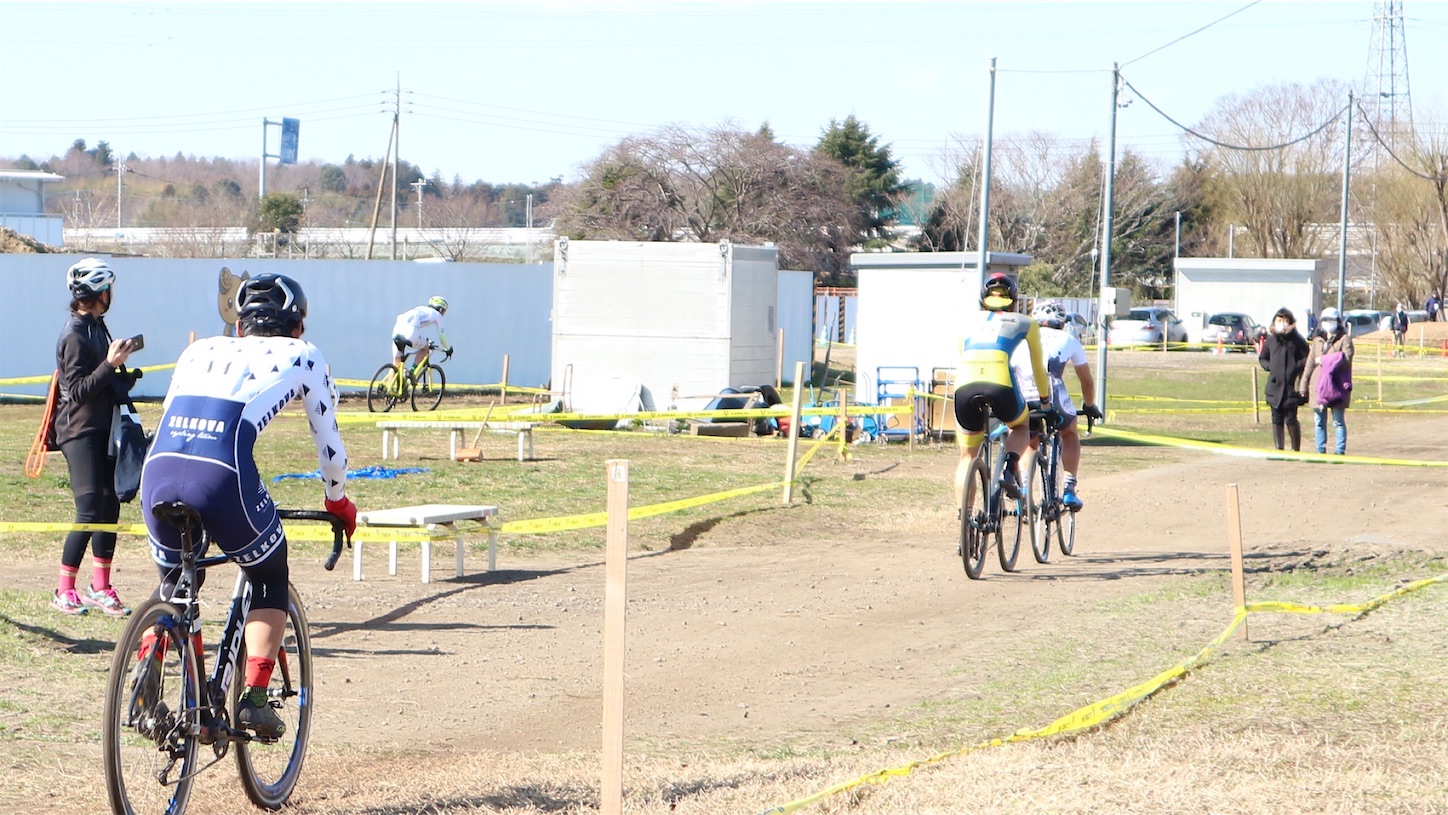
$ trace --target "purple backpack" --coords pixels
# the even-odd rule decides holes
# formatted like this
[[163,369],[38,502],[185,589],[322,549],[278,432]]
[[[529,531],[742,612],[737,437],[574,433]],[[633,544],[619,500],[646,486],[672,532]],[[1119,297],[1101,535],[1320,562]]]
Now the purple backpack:
[[1329,408],[1345,407],[1352,388],[1351,375],[1351,366],[1344,353],[1339,350],[1321,355],[1320,362],[1321,370],[1316,386],[1316,394],[1318,405]]

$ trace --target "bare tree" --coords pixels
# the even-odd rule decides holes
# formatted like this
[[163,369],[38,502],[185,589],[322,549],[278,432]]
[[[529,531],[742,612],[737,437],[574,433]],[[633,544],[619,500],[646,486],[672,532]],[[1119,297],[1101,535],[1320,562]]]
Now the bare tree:
[[848,268],[848,253],[862,232],[858,209],[851,204],[846,188],[848,174],[839,161],[778,143],[767,131],[751,133],[726,125],[705,131],[670,125],[650,135],[627,137],[585,167],[585,178],[561,195],[556,231],[574,238],[661,241],[697,241],[774,242],[785,266],[813,271],[832,283]]
[[1308,87],[1297,84],[1264,86],[1245,96],[1226,95],[1195,129],[1220,142],[1238,147],[1286,146],[1268,150],[1246,150],[1209,144],[1199,148],[1192,157],[1216,168],[1206,189],[1222,218],[1245,228],[1246,248],[1261,257],[1307,258],[1320,256],[1332,237],[1314,225],[1335,220],[1340,185],[1341,129],[1330,127],[1310,138],[1298,139],[1341,113],[1346,102],[1346,87],[1336,80],[1323,79]]

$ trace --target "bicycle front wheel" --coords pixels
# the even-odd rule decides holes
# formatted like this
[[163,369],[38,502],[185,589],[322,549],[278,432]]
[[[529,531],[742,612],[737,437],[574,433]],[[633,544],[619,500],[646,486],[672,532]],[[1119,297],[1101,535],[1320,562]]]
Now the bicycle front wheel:
[[439,367],[430,363],[419,373],[412,390],[412,406],[414,410],[435,410],[441,402],[445,388],[445,376],[443,370]]
[[[281,646],[268,690],[268,698],[285,724],[284,732],[275,742],[267,743],[257,740],[238,743],[236,753],[239,774],[248,798],[259,807],[273,811],[283,807],[295,790],[301,773],[309,742],[314,683],[313,661],[306,616],[295,587],[289,585],[285,627]],[[240,700],[244,683],[239,670],[232,687],[232,721],[236,720],[236,706]],[[244,642],[238,657],[238,666],[244,666],[247,660]]]
[[1015,572],[1023,534],[1029,523],[1030,508],[1026,497],[1014,500],[1002,492],[999,499],[1000,504],[996,535],[997,548],[1000,565],[1005,572]]
[[389,412],[402,397],[397,366],[389,363],[379,368],[370,382],[367,394],[367,403],[369,412]]
[[979,458],[975,458],[970,466],[961,511],[959,548],[967,576],[971,579],[980,579],[987,548],[991,519],[989,511],[989,477],[984,462]]
[[[197,739],[200,709],[200,680],[195,652],[188,632],[181,632],[179,607],[152,597],[135,610],[119,638],[112,659],[104,704],[103,759],[108,798],[115,815],[180,815],[186,810],[195,774],[199,771]],[[142,645],[148,634],[156,636],[142,660]],[[161,658],[150,656],[159,647]]]

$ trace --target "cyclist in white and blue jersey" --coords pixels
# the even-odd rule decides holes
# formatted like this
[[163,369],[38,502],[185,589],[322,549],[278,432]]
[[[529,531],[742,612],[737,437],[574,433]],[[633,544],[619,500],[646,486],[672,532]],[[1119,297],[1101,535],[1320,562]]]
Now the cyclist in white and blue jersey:
[[196,509],[212,541],[246,573],[252,591],[244,632],[246,646],[245,695],[237,710],[237,725],[271,738],[280,735],[285,725],[267,703],[266,691],[284,630],[289,578],[286,538],[275,506],[257,470],[253,450],[257,437],[292,400],[302,401],[319,457],[326,509],[344,520],[349,538],[356,526],[356,508],[344,493],[347,457],[336,422],[336,394],[324,360],[316,345],[301,339],[308,301],[297,282],[283,275],[261,274],[246,281],[237,294],[237,337],[208,337],[189,346],[176,364],[152,446],[142,472],[141,503],[154,559],[162,573],[158,596],[170,598],[180,573],[180,531],[150,512],[157,503],[181,501]]

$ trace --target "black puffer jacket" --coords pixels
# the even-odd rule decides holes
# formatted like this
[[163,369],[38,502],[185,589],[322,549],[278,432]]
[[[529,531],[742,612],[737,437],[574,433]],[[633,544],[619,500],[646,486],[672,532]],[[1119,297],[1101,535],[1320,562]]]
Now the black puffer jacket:
[[57,343],[58,394],[54,421],[55,441],[58,446],[78,438],[93,435],[110,435],[114,407],[125,402],[134,380],[122,374],[106,360],[111,337],[102,318],[77,313],[72,315]]
[[1259,357],[1260,366],[1269,372],[1266,388],[1266,400],[1269,406],[1280,410],[1297,404],[1296,385],[1303,372],[1310,349],[1306,341],[1294,327],[1282,334],[1270,333],[1265,338]]

